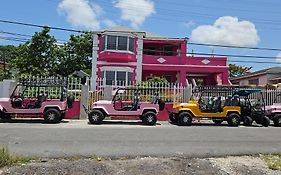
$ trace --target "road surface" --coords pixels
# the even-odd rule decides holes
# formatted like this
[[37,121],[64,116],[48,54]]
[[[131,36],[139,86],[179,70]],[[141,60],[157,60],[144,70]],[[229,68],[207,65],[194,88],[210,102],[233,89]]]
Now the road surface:
[[10,123],[0,123],[0,146],[8,147],[11,152],[31,156],[55,157],[66,156],[73,156],[77,155],[82,156],[108,156],[112,157],[127,156],[165,156],[202,157],[209,157],[231,155],[243,155],[263,153],[281,153],[281,128],[273,127],[242,127],[232,128],[225,125],[221,126],[215,126],[212,124],[200,124],[189,127],[182,127],[171,124],[167,122],[161,122],[154,126],[144,126],[137,122],[132,122],[125,121],[123,122],[109,121],[101,125],[89,125],[86,120],[75,121],[68,121],[58,124],[43,124],[38,120],[29,121],[21,120],[21,121]]

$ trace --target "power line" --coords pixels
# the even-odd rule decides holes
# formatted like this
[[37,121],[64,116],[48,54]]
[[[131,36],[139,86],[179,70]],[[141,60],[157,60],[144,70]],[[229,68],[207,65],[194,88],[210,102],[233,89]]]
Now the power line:
[[23,43],[28,41],[28,40],[21,38],[7,37],[0,36],[0,40],[14,41],[18,42],[22,42]]
[[[174,14],[182,14],[180,15],[176,15],[180,17],[185,17],[186,19],[186,13],[188,12],[188,15],[191,16],[197,16],[207,18],[216,18],[216,19],[220,16],[214,15],[201,13],[195,12],[189,10],[189,11],[185,11],[175,10],[171,9],[157,8],[158,9],[165,11],[166,15],[167,13]],[[280,25],[281,23],[280,19],[279,21],[275,20],[262,19],[252,18],[251,21],[255,21],[255,23],[265,24]],[[175,19],[165,18],[153,17],[153,16],[149,18],[152,18],[162,20],[166,20],[168,19],[172,21],[175,21]],[[113,6],[109,3],[107,2],[98,2],[106,6],[111,7]],[[125,7],[130,10],[133,11],[135,10],[127,3]],[[117,12],[110,11],[107,13],[115,13]],[[139,6],[143,9],[147,9],[143,6]],[[184,22],[186,21],[182,21],[176,20],[178,22]],[[244,20],[250,20],[248,19],[241,19]],[[175,13],[169,13],[171,12],[177,12]],[[130,14],[133,15],[135,14]]]
[[22,25],[27,26],[40,28],[47,27],[54,30],[59,30],[63,31],[74,32],[83,33],[83,31],[71,29],[64,28],[58,27],[47,26],[35,24],[20,22],[13,21],[0,19],[1,24],[2,23],[6,23],[18,25]]
[[17,33],[8,32],[4,31],[0,31],[0,33],[5,34],[12,35],[21,36],[28,37],[32,37],[32,35],[23,34]]
[[[32,39],[30,38],[34,36],[30,35],[24,34],[19,33],[9,32],[4,31],[0,31],[0,33],[11,35],[17,36],[21,36],[30,37],[29,39]],[[58,42],[67,42],[67,40],[57,39]]]
[[244,55],[228,54],[222,54],[212,53],[208,53],[196,52],[198,53],[193,52],[189,52],[186,54],[196,55],[200,55],[213,56],[217,56],[230,57],[245,58],[251,58],[266,59],[276,59],[276,57],[263,56],[253,55]]
[[[154,20],[158,20],[168,22],[166,21],[179,22],[186,22],[186,20],[182,19],[166,18],[167,15],[166,14],[169,13],[173,15],[176,14],[182,14],[177,16],[186,18],[186,11],[182,11],[170,9],[156,8],[165,11],[165,16],[166,17],[160,17],[150,16],[149,19]],[[267,27],[268,25],[268,24],[281,26],[281,21],[272,20],[264,19],[259,19],[253,18],[251,19],[241,19],[244,20],[250,20],[256,23],[257,24],[266,24]],[[206,18],[215,19],[219,18],[221,16],[206,14],[196,12],[188,11],[189,16],[194,16]],[[98,2],[101,4],[108,7],[112,7],[112,5],[110,3],[106,2]],[[128,3],[128,6],[125,7],[133,12],[136,9],[133,9]],[[268,28],[266,29],[273,30],[281,30],[281,28]],[[106,12],[108,13],[115,14],[119,14],[118,12],[110,11]],[[129,15],[136,15],[133,13],[129,13]],[[195,20],[198,21],[203,22],[203,20]],[[55,1],[49,0],[50,1],[54,2]],[[141,9],[145,9],[147,8],[143,8]],[[170,13],[173,12],[175,13]],[[161,15],[160,13],[159,15]],[[206,22],[205,20],[204,22]]]
[[273,48],[261,47],[253,47],[237,46],[226,45],[214,44],[208,44],[200,43],[192,42],[188,42],[188,44],[193,45],[208,46],[220,47],[229,48],[245,49],[257,50],[261,50],[276,51],[281,51],[281,49],[277,48]]
[[[281,51],[281,49],[280,48],[276,48],[260,47],[250,47],[242,46],[226,45],[217,44],[203,43],[189,42],[186,44],[191,45],[208,46],[218,47],[229,48],[244,49],[259,50],[276,51]],[[12,35],[24,36],[28,37],[32,37],[32,35],[23,34],[19,33],[8,32],[4,31],[0,31],[0,33]],[[64,42],[68,42],[66,40],[58,39],[58,41]]]

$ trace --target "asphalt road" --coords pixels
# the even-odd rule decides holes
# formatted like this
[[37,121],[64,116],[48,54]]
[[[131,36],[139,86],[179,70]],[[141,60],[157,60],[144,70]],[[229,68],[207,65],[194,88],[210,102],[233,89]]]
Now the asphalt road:
[[207,157],[231,155],[243,155],[263,153],[281,153],[281,128],[271,127],[242,127],[232,128],[225,125],[221,126],[215,126],[211,124],[200,124],[189,127],[181,127],[165,122],[158,123],[158,126],[144,126],[137,122],[122,122],[110,121],[100,125],[89,125],[86,120],[82,121],[66,121],[60,124],[43,124],[38,120],[28,121],[23,120],[18,122],[8,123],[0,123],[0,146],[5,146],[9,148],[11,152],[31,156],[55,157],[80,155],[81,156],[109,156],[113,157],[118,156],[173,156],[196,157]]

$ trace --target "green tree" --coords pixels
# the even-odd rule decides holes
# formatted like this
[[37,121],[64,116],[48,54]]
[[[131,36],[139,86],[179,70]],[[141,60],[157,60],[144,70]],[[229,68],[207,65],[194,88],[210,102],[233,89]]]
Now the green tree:
[[11,61],[14,57],[17,51],[17,47],[10,45],[6,45],[8,46],[0,46],[0,60],[1,64],[0,77],[0,81],[2,81],[4,79],[8,79],[12,77],[12,75],[10,71],[11,66],[9,65],[10,59]]
[[91,68],[91,62],[89,58],[92,54],[92,34],[89,32],[87,32],[77,36],[71,35],[69,40],[65,45],[61,47],[59,52],[60,54],[59,58],[58,63],[56,66],[55,71],[58,74],[63,76],[67,76],[77,70],[86,70]]
[[229,64],[229,73],[231,78],[236,77],[244,75],[251,72],[249,71],[253,68],[251,67],[241,66],[234,64]]
[[36,32],[32,37],[31,40],[25,43],[18,46],[18,51],[15,58],[11,61],[13,67],[18,71],[19,75],[23,75],[27,74],[42,76],[52,75],[54,74],[53,69],[55,65],[59,59],[58,56],[60,55],[59,52],[59,48],[56,43],[57,43],[57,41],[54,37],[49,34],[51,28],[45,27],[40,32]]

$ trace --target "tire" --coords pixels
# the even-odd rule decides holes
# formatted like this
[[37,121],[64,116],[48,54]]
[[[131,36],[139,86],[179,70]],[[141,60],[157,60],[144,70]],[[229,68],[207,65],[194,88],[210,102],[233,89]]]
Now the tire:
[[147,112],[145,112],[142,116],[142,120],[143,124],[153,126],[151,125],[155,125],[157,121],[157,118],[155,112],[149,111]]
[[267,116],[263,116],[262,119],[262,123],[261,121],[262,126],[267,127],[270,125],[270,120]]
[[251,117],[247,116],[245,116],[244,119],[243,123],[245,127],[246,126],[252,126],[253,120]]
[[1,111],[0,116],[1,121],[6,122],[10,122],[12,117],[10,116],[12,115],[6,114],[3,112],[2,113]]
[[216,125],[221,125],[221,123],[225,120],[219,119],[213,119],[213,121],[215,124]]
[[174,113],[170,113],[169,116],[169,120],[170,118],[171,123],[177,123],[178,121],[178,117],[177,119]]
[[228,125],[232,127],[238,127],[241,121],[241,119],[239,115],[235,113],[230,113],[228,116],[227,121]]
[[92,110],[94,111],[91,111],[88,115],[89,122],[92,124],[101,124],[101,123],[105,117],[103,113],[101,111],[97,110]]
[[272,121],[273,119],[274,125],[274,126],[279,127],[281,127],[281,114],[277,114],[273,117]]
[[58,123],[62,120],[60,111],[54,108],[49,108],[51,109],[47,109],[44,113],[44,119],[46,123],[51,123],[55,124],[53,123]]
[[192,124],[192,120],[193,116],[188,112],[183,112],[179,114],[178,121],[178,125],[183,126],[191,126]]

